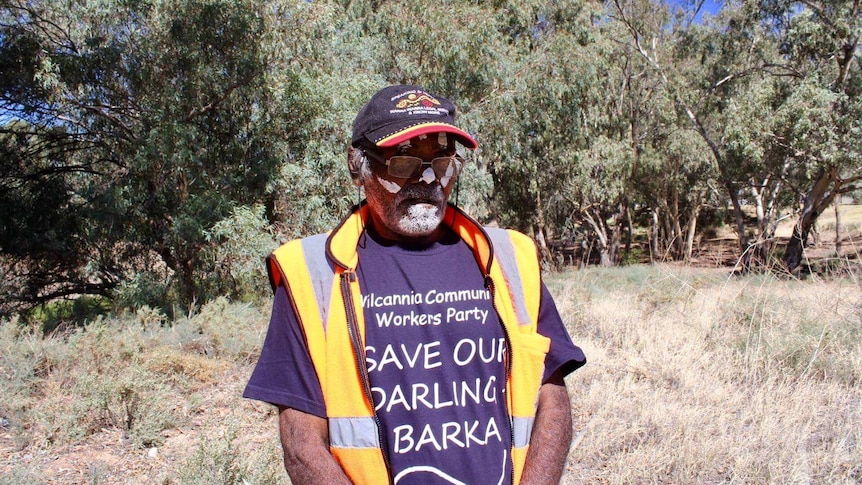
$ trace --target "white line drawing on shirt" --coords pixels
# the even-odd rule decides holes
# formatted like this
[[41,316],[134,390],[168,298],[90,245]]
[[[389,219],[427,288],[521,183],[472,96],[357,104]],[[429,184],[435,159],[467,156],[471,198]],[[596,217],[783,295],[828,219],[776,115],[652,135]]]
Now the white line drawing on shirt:
[[[409,467],[400,472],[394,479],[394,484],[397,485],[401,479],[412,473],[428,472],[436,475],[453,485],[469,485],[464,482],[462,482],[442,471],[434,467],[422,465]],[[502,473],[496,485],[502,485],[505,477],[507,454],[507,450],[504,450],[503,454]]]

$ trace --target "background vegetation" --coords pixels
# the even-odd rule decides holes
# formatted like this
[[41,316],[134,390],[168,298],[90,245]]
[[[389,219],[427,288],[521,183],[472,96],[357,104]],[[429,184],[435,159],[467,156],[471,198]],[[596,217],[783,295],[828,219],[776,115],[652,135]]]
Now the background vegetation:
[[[801,483],[858,484],[862,478],[862,290],[860,279],[786,280],[767,273],[731,277],[728,269],[698,269],[663,264],[610,268],[590,268],[553,274],[546,280],[572,337],[588,354],[589,364],[569,377],[575,437],[562,483],[566,484],[699,483]],[[122,318],[99,319],[43,338],[40,328],[8,322],[0,328],[0,415],[5,419],[0,435],[0,482],[7,484],[284,484],[289,482],[282,468],[275,407],[240,398],[267,326],[268,310],[221,298],[175,320],[147,307]]]
[[[862,476],[859,238],[862,222],[858,201],[862,169],[862,14],[857,0],[728,0],[717,15],[703,15],[700,0],[670,5],[656,0],[394,1],[362,0],[0,0],[0,483],[284,483],[273,408],[239,398],[257,354],[269,316],[262,258],[284,240],[329,229],[358,198],[344,170],[350,123],[364,100],[387,83],[417,83],[456,101],[460,122],[480,141],[457,191],[458,203],[484,222],[520,229],[536,238],[548,269],[585,264],[581,271],[548,272],[547,279],[574,340],[586,350],[591,364],[569,378],[577,433],[563,483],[860,483]],[[805,258],[812,235],[833,240],[814,269]],[[742,275],[670,263],[733,264]]]
[[[354,113],[373,92],[388,83],[416,83],[452,98],[461,109],[460,120],[481,142],[459,191],[459,202],[484,221],[517,228],[536,237],[550,267],[574,259],[612,265],[628,261],[690,260],[702,237],[727,222],[738,242],[737,257],[746,269],[781,259],[787,271],[804,265],[803,247],[818,217],[834,202],[858,190],[862,173],[862,81],[859,43],[862,25],[858,0],[731,0],[715,15],[701,15],[702,1],[673,5],[647,0],[581,1],[389,1],[61,0],[0,1],[0,312],[9,315],[64,297],[95,296],[106,306],[159,308],[173,316],[221,295],[252,301],[260,292],[260,258],[280,240],[326,230],[358,199],[344,173],[345,148]],[[788,218],[798,221],[790,237],[776,240],[777,221]]]

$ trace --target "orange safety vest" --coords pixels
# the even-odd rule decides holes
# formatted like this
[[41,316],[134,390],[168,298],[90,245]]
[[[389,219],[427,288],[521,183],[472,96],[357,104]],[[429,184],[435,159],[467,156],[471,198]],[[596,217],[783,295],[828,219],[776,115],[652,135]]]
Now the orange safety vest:
[[[356,273],[358,257],[356,248],[369,216],[369,208],[363,204],[348,216],[331,232],[292,241],[281,246],[266,259],[272,289],[284,284],[302,330],[322,389],[328,420],[330,450],[353,483],[375,485],[392,482],[385,451],[381,445],[382,431],[376,418],[365,361],[365,327],[361,301],[361,291]],[[536,333],[541,292],[540,271],[535,246],[529,237],[514,231],[484,227],[451,204],[443,221],[472,249],[503,326],[507,344],[507,369],[506,402],[511,421],[513,474],[514,483],[519,483],[527,453],[550,339]]]

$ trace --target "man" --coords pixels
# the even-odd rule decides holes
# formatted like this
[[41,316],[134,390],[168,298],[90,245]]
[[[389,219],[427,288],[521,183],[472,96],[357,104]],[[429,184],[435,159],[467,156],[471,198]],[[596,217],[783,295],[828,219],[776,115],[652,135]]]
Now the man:
[[447,201],[465,162],[456,153],[456,143],[475,150],[478,142],[454,124],[455,105],[416,86],[397,85],[381,89],[356,116],[347,167],[355,184],[365,189],[366,198],[332,232],[287,243],[269,256],[267,265],[275,295],[272,318],[258,363],[243,396],[278,405],[285,466],[294,484],[390,483],[451,484],[559,483],[571,439],[570,404],[563,377],[585,363],[583,352],[572,343],[541,279],[535,248],[529,238],[517,232],[483,227]]

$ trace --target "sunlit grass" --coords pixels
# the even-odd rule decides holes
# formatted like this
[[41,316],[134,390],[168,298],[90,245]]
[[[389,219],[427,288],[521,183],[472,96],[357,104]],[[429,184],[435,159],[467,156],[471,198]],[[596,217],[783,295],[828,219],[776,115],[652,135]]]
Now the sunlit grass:
[[[832,280],[812,276],[802,281],[777,278],[768,274],[733,276],[726,269],[703,270],[667,265],[590,269],[547,275],[546,280],[573,340],[585,350],[590,363],[567,378],[576,434],[563,480],[565,484],[740,483],[859,483],[862,479],[862,296],[857,267]],[[282,467],[274,408],[239,397],[266,331],[268,309],[219,299],[174,322],[157,310],[143,308],[134,314],[104,319],[43,336],[41,327],[8,320],[0,328],[0,417],[7,422],[0,431],[0,483],[187,483],[264,484],[289,483]]]
[[565,483],[858,483],[862,476],[862,333],[862,289],[853,281],[787,281],[768,276],[732,277],[725,271],[656,266],[639,268],[640,275],[622,274],[625,270],[591,270],[552,276],[548,280],[575,341],[583,346],[591,363],[568,379],[576,425],[576,445],[571,452]]

